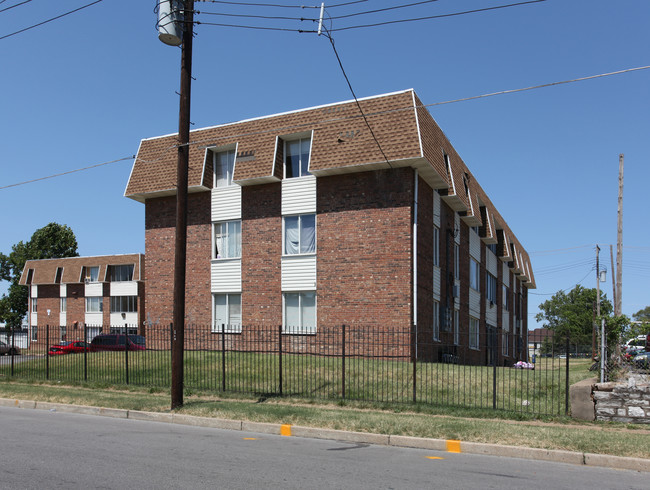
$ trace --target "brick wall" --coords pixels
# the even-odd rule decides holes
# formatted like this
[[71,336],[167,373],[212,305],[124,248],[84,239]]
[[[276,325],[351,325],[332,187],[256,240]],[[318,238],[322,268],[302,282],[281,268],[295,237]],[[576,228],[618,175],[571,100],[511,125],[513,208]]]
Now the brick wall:
[[[168,325],[172,320],[175,242],[175,223],[176,197],[172,196],[147,200],[145,214],[145,248],[147,321]],[[211,246],[211,201],[209,192],[189,194],[188,199],[187,253],[186,276],[186,322],[210,324],[211,319],[210,268]]]

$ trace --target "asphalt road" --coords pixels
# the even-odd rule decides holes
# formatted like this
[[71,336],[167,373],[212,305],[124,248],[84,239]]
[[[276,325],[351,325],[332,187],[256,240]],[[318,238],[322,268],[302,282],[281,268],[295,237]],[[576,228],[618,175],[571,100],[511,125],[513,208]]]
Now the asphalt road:
[[116,489],[246,489],[269,488],[296,489],[328,488],[355,489],[462,489],[466,488],[585,489],[606,488],[649,489],[650,474],[628,471],[499,457],[462,454],[270,435],[142,421],[5,407],[0,407],[0,435],[3,453],[0,469],[0,489],[75,489],[79,488]]

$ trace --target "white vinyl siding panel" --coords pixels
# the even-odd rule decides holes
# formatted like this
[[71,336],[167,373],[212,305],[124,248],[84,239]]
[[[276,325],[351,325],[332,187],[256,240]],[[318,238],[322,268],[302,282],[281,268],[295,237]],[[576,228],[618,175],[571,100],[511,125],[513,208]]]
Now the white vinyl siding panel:
[[138,292],[138,283],[134,281],[126,281],[122,282],[110,282],[110,296],[137,296]]
[[214,188],[212,191],[212,222],[241,219],[241,186],[237,185],[231,185],[231,186],[220,188]]
[[476,318],[480,318],[480,307],[481,295],[479,292],[469,288],[469,305],[470,315]]
[[222,260],[217,261],[213,261],[211,265],[211,292],[216,293],[226,293],[241,292],[242,285],[241,276],[241,259]]
[[460,222],[461,222],[459,214],[456,211],[454,214],[454,222],[455,230],[459,230],[458,231],[455,235],[455,243],[460,244]]
[[85,284],[85,288],[84,295],[86,297],[92,297],[103,296],[103,284],[101,283],[87,283],[89,284]]
[[281,211],[282,215],[312,213],[316,212],[316,176],[307,176],[298,178],[286,179],[282,181],[282,207]]
[[495,254],[493,254],[486,246],[486,267],[487,271],[496,277],[498,277],[498,261]]
[[510,285],[510,277],[508,265],[505,262],[502,266],[502,281],[504,285],[509,287]]
[[65,312],[60,312],[59,315],[59,321],[60,325],[66,325],[67,323],[67,313]]
[[316,255],[308,256],[288,256],[282,257],[281,265],[281,285],[282,291],[307,291],[316,289]]
[[102,326],[103,318],[103,314],[102,312],[99,312],[95,313],[85,313],[85,323],[90,326]]
[[441,282],[441,272],[439,267],[434,267],[433,276],[433,293],[434,299],[438,300],[439,301],[440,300]]
[[481,256],[481,241],[477,233],[470,231],[469,236],[470,256],[477,260],[480,264]]
[[486,314],[485,314],[487,322],[493,325],[497,325],[497,319],[498,303],[490,303],[490,301],[486,299]]
[[110,325],[119,326],[124,326],[124,324],[133,325],[137,325],[138,321],[138,312],[124,312],[125,317],[123,320],[122,316],[122,312],[116,312],[116,313],[110,312]]
[[37,298],[38,296],[38,286],[36,285],[32,285],[31,288],[31,292],[30,296],[33,298]]
[[66,297],[67,295],[67,285],[61,285],[59,286],[60,290],[59,296],[62,297]]

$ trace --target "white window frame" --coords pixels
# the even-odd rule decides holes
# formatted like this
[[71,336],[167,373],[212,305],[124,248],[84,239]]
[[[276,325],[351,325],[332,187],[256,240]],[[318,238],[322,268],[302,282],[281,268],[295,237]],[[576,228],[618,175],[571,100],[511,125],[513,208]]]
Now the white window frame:
[[37,313],[37,299],[39,298],[33,297],[35,298],[31,298],[31,313]]
[[[84,282],[89,282],[94,283],[99,282],[99,272],[100,266],[84,266],[83,271],[83,277],[80,279]],[[96,274],[93,273],[96,272]]]
[[67,297],[60,297],[60,312],[62,313],[66,313],[67,311]]
[[471,288],[477,291],[480,291],[480,265],[477,260],[470,256],[469,271],[469,284]]
[[[316,217],[316,213],[309,213],[305,214],[283,216],[283,239],[282,246],[283,256],[306,255],[312,255],[316,254],[317,238],[316,234],[317,228]],[[298,233],[298,237],[297,252],[287,251],[287,220],[292,219],[297,218],[298,226],[297,225]],[[313,233],[313,250],[303,251],[303,221],[305,217],[313,217],[314,228]]]
[[[213,259],[230,259],[241,258],[241,250],[242,246],[241,235],[241,220],[230,220],[213,223],[213,244],[212,249]],[[223,252],[218,250],[219,237],[223,237],[224,235],[223,231],[217,232],[222,229],[226,227],[225,237],[228,237],[233,233],[237,236],[236,241],[235,250],[231,250],[228,246],[221,248],[224,248]],[[231,243],[226,239],[225,244]],[[235,227],[232,230],[231,227]]]
[[99,296],[95,296],[93,297],[85,297],[85,313],[103,313],[103,297]]
[[433,341],[440,341],[440,305],[439,301],[433,300],[433,323],[432,327],[433,333]]
[[[212,293],[212,314],[213,316],[211,333],[240,333],[242,330],[242,311],[241,292],[234,293]],[[217,323],[217,298],[225,298],[225,303],[227,322]],[[238,304],[239,308],[239,314],[234,314],[232,308]],[[233,301],[236,297],[238,301]]]
[[109,305],[111,313],[136,313],[138,306],[137,301],[138,297],[134,295],[126,295],[124,296],[111,296],[110,299],[110,305]]
[[109,265],[109,280],[112,282],[128,282],[133,281],[133,277],[135,269],[135,264],[119,264],[117,265]]
[[[224,149],[217,151],[213,151],[213,188],[225,188],[233,185],[233,179],[236,160],[236,148],[232,148],[230,149]],[[226,174],[224,179],[222,179],[221,184],[219,184],[218,175],[218,171],[220,158],[225,156],[228,160],[226,164]]]
[[468,344],[470,349],[479,350],[479,342],[480,324],[478,319],[470,316],[469,325],[469,337]]
[[[283,166],[283,178],[285,179],[298,178],[311,175],[309,171],[311,156],[311,151],[312,147],[311,142],[311,136],[308,136],[299,138],[283,140],[284,145],[283,152],[284,157]],[[302,159],[303,153],[299,152],[299,161],[298,163],[299,175],[288,175],[287,169],[288,165],[287,161],[289,146],[297,143],[302,148],[303,143],[308,142],[309,146],[309,150],[307,153],[307,157],[306,168],[303,174],[303,163]]]
[[497,279],[494,275],[487,271],[486,276],[486,299],[495,305],[497,302]]
[[[317,327],[317,298],[316,291],[293,291],[289,292],[283,292],[283,332],[287,334],[315,334]],[[287,300],[288,296],[297,296],[298,300],[298,312],[299,318],[298,325],[287,325]],[[305,318],[305,308],[304,303],[306,299],[306,295],[313,295],[313,316],[312,320],[314,325],[306,325]]]

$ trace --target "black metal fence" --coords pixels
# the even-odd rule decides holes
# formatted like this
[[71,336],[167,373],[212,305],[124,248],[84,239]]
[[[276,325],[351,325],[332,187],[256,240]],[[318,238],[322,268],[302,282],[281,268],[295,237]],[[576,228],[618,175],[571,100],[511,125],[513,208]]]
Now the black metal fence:
[[[581,360],[566,354],[537,355],[534,363],[527,363],[528,352],[522,352],[508,332],[498,332],[490,338],[473,337],[471,346],[467,335],[460,335],[451,343],[435,341],[414,327],[382,329],[357,326],[320,327],[317,333],[289,332],[278,326],[251,326],[215,331],[209,326],[186,325],[185,329],[184,388],[186,392],[208,391],[253,393],[263,396],[284,396],[394,403],[420,403],[445,406],[483,408],[535,414],[564,414],[568,412],[568,384],[588,376],[589,359]],[[37,379],[135,385],[168,388],[171,382],[171,325],[147,327],[144,350],[127,340],[110,350],[100,350],[92,342],[84,346],[99,329],[90,326],[78,328],[76,340],[66,328],[67,342],[83,344],[76,350],[63,351],[58,327],[46,328],[36,348],[35,342],[17,358],[0,364],[0,375]],[[103,332],[120,333],[130,340],[134,330],[122,327],[104,327]],[[568,342],[566,352],[571,352]]]

